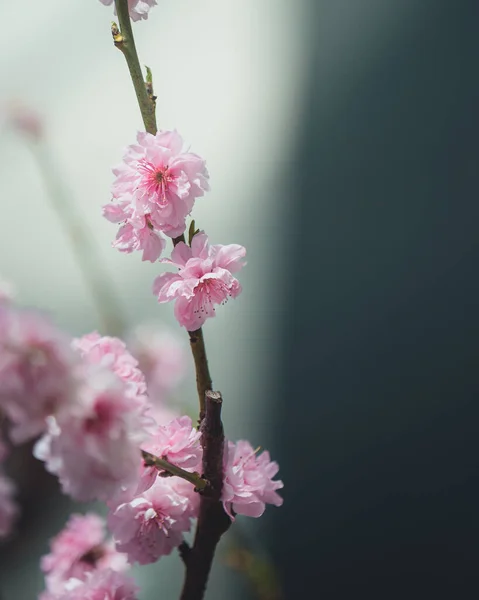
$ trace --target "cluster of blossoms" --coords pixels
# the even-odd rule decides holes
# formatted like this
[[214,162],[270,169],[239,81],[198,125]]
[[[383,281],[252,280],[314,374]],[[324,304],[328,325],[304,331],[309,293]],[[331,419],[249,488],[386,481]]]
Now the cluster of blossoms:
[[[133,21],[137,21],[143,19],[147,19],[150,8],[158,4],[157,3],[156,0],[128,0],[129,12],[130,17]],[[105,5],[111,5],[115,0],[99,0]]]
[[[113,201],[103,207],[103,214],[110,222],[122,223],[113,246],[124,252],[141,249],[143,260],[157,261],[166,246],[162,233],[174,238],[182,236],[186,228],[186,218],[191,212],[195,199],[208,190],[208,174],[204,160],[195,154],[183,151],[183,140],[176,131],[160,131],[155,136],[141,131],[137,137],[138,144],[128,147],[122,164],[114,170],[115,178],[112,189]],[[223,245],[210,245],[205,232],[198,232],[192,238],[190,247],[183,241],[177,241],[170,258],[160,260],[177,268],[177,273],[166,272],[154,281],[153,291],[160,303],[175,301],[175,315],[180,325],[191,331],[199,329],[208,318],[215,316],[215,305],[223,304],[230,298],[236,298],[241,291],[241,285],[233,275],[244,266],[245,248],[237,244]]]
[[[46,578],[46,590],[40,600],[69,600],[77,598],[135,599],[135,588],[122,572],[126,563],[151,564],[179,546],[198,514],[199,496],[192,483],[178,477],[162,477],[155,467],[145,465],[141,452],[145,451],[189,472],[202,472],[202,451],[199,433],[188,416],[177,416],[160,424],[154,419],[155,411],[147,393],[147,383],[137,361],[121,340],[93,333],[74,340],[67,339],[42,315],[20,309],[4,301],[0,306],[0,408],[10,423],[9,436],[14,445],[39,436],[33,452],[59,480],[64,492],[77,500],[104,500],[108,507],[108,525],[114,541],[104,542],[103,524],[96,516],[73,517],[65,530],[52,544],[52,552],[41,562]],[[232,519],[236,513],[257,516],[263,512],[265,503],[280,504],[282,499],[275,492],[283,483],[272,480],[278,469],[265,452],[258,457],[248,443],[239,441],[237,445],[227,441],[225,446],[223,504]],[[17,510],[12,500],[13,486],[0,472],[0,535],[8,534]],[[222,253],[207,247],[207,241],[190,252],[215,257]],[[0,461],[6,453],[3,441],[0,445]],[[229,255],[230,264],[239,259],[238,253]],[[180,247],[178,257],[189,249]]]

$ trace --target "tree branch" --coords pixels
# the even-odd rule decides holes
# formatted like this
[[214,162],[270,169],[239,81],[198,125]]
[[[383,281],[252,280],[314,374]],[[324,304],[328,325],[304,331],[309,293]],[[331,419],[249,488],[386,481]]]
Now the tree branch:
[[209,371],[205,345],[202,329],[201,328],[195,331],[189,332],[190,343],[195,365],[197,390],[200,410],[199,413],[199,423],[201,424],[205,416],[205,393],[212,388],[212,380]]
[[174,465],[165,459],[160,458],[148,452],[141,450],[145,466],[154,466],[160,471],[166,472],[171,475],[180,477],[193,484],[198,491],[206,489],[209,484],[207,480],[203,478],[196,472],[190,472]]
[[135,44],[128,8],[128,0],[115,0],[115,4],[119,22],[120,30],[115,22],[112,25],[112,34],[115,46],[122,51],[127,63],[136,94],[146,132],[154,135],[157,133],[157,128],[155,112],[155,102],[148,92],[148,85],[144,80]]
[[207,391],[205,395],[205,416],[201,425],[203,453],[203,474],[210,484],[201,492],[200,505],[198,520],[194,543],[188,555],[184,584],[180,600],[202,600],[204,595],[216,548],[221,537],[228,529],[231,524],[231,520],[225,512],[221,500],[223,481],[223,460],[224,438],[221,414],[222,398],[219,392]]

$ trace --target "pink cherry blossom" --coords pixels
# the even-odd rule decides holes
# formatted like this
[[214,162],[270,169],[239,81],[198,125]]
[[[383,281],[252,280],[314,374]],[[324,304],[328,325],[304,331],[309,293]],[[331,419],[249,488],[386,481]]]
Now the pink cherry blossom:
[[[151,260],[163,249],[164,241],[155,241],[151,239],[152,234],[158,237],[159,230],[171,237],[176,237],[183,233],[186,227],[185,220],[192,209],[196,198],[202,196],[209,189],[208,174],[204,160],[197,155],[183,150],[183,138],[175,131],[159,131],[155,136],[146,132],[138,132],[136,145],[130,145],[126,150],[122,164],[112,171],[116,177],[112,187],[113,200],[118,201],[118,208],[104,207],[104,215],[111,221],[124,223],[115,243],[121,250],[129,252],[135,249],[143,249],[145,260]],[[145,249],[149,243],[149,248],[145,254]]]
[[[202,449],[200,442],[201,433],[193,427],[191,418],[187,416],[182,416],[174,419],[167,424],[157,426],[155,433],[142,445],[142,449],[156,456],[166,459],[171,463],[186,470],[193,471],[197,471],[201,469]],[[148,489],[155,482],[158,472],[155,467],[143,466],[141,475],[139,487],[138,491]]]
[[164,458],[175,465],[185,469],[191,469],[196,470],[200,468],[202,453],[200,442],[201,432],[194,428],[190,417],[186,416],[181,416],[164,425],[158,426],[154,436],[150,437],[142,446],[143,449],[157,456]]
[[41,117],[33,108],[16,99],[11,99],[4,104],[0,110],[4,121],[18,132],[28,137],[37,142],[43,135],[43,125]]
[[13,497],[16,490],[15,486],[9,478],[0,471],[0,538],[8,536],[11,532],[14,523],[19,511]]
[[170,554],[172,550],[180,544],[183,538],[183,533],[190,530],[190,519],[196,515],[197,503],[194,497],[195,493],[191,484],[175,477],[168,478],[157,478],[153,486],[131,500],[121,504],[111,511],[108,520],[109,527],[116,542],[116,546],[119,551],[127,553],[129,561],[144,564],[152,563],[162,556]]
[[76,404],[57,416],[48,418],[48,432],[37,443],[34,449],[34,456],[45,461],[47,470],[58,476],[64,492],[79,500],[102,499],[110,498],[124,486],[136,485],[141,458],[140,445],[146,438],[151,423],[139,408],[137,400],[129,394],[124,382],[115,375],[97,367],[91,369],[78,395]]
[[159,328],[157,324],[143,324],[135,328],[129,337],[129,341],[132,353],[139,361],[139,366],[145,376],[149,397],[154,406],[162,405],[182,381],[186,372],[186,353],[182,338],[163,328]]
[[110,203],[103,207],[103,216],[113,223],[124,223],[120,228],[112,245],[121,252],[130,253],[137,250],[143,251],[142,260],[147,261],[154,262],[158,259],[165,247],[166,241],[159,231],[151,221],[148,216],[142,215],[134,215],[132,206],[128,202],[124,202],[119,204]]
[[277,462],[271,462],[267,450],[258,455],[249,442],[240,440],[235,444],[231,442],[225,443],[224,468],[224,477],[222,495],[223,504],[226,512],[233,520],[233,512],[253,517],[258,517],[262,515],[265,509],[265,504],[272,504],[276,506],[281,506],[284,500],[275,491],[283,487],[282,481],[273,479],[279,469]]
[[73,578],[64,583],[63,589],[58,593],[51,593],[47,592],[42,594],[39,600],[137,600],[137,594],[139,590],[132,579],[124,574],[110,569],[103,569],[88,573],[85,580]]
[[[137,21],[142,19],[146,20],[148,17],[148,13],[150,8],[157,5],[157,0],[128,0],[130,18],[134,21]],[[108,6],[112,4],[115,0],[100,0],[103,4]],[[117,14],[115,8],[115,15]]]
[[0,304],[0,409],[6,414],[12,425],[10,436],[14,443],[20,443],[36,436],[46,429],[45,418],[54,413],[62,406],[69,403],[76,393],[75,370],[78,360],[70,348],[68,339],[50,324],[48,320],[42,315]]
[[65,527],[50,543],[51,552],[41,558],[41,569],[46,575],[45,579],[47,591],[53,594],[61,592],[64,588],[65,583],[72,578],[84,581],[88,574],[98,569],[110,568],[116,571],[125,571],[128,567],[126,556],[117,552],[113,547],[112,542],[105,540],[105,523],[103,519],[94,513],[83,515],[75,514],[71,516]]
[[116,375],[125,382],[134,395],[142,399],[146,393],[146,382],[143,374],[138,367],[138,361],[128,351],[124,342],[115,337],[101,336],[96,331],[79,338],[75,338],[72,343],[73,348],[77,350],[85,361],[89,364],[94,365],[98,365],[107,369]]
[[236,298],[241,291],[241,285],[232,274],[240,270],[244,265],[241,259],[246,255],[245,247],[236,244],[224,245],[209,245],[207,236],[202,232],[193,237],[191,248],[182,242],[178,243],[172,251],[171,260],[167,259],[162,260],[178,267],[178,273],[164,273],[155,280],[153,290],[160,303],[175,300],[175,315],[179,323],[189,331],[198,330],[208,318],[215,316],[215,304],[224,304],[229,297]]

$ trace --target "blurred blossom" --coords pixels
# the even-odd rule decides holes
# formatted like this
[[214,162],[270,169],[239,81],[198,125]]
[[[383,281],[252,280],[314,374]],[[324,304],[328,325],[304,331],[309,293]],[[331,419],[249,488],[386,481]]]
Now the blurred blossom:
[[46,428],[45,418],[49,415],[55,413],[59,407],[69,402],[76,392],[76,381],[73,373],[77,358],[70,348],[70,340],[42,314],[32,311],[20,310],[0,302],[0,407],[11,423],[10,438],[17,445],[42,433]]
[[36,141],[40,140],[43,134],[43,123],[41,117],[32,107],[28,106],[20,101],[11,100],[4,103],[0,113],[5,126],[13,128],[19,132]]
[[149,324],[145,323],[137,327],[130,333],[128,346],[139,362],[139,366],[146,379],[149,398],[154,407],[161,407],[168,399],[185,376],[187,356],[183,339],[168,330],[153,323]]
[[125,571],[128,567],[125,555],[117,552],[114,548],[111,540],[106,540],[104,519],[93,513],[83,515],[75,514],[70,517],[63,530],[54,538],[50,542],[50,553],[41,558],[41,569],[45,574],[46,590],[52,594],[62,592],[66,583],[72,578],[82,581],[86,580],[89,574],[97,570],[110,569],[117,571]]

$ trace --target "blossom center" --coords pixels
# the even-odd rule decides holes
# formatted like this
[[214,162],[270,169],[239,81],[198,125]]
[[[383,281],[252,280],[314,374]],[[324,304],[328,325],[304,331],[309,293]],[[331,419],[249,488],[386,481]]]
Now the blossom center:
[[167,204],[167,195],[168,186],[172,178],[169,174],[168,170],[168,166],[159,166],[147,161],[146,158],[138,162],[138,170],[142,176],[139,188],[140,189],[154,200],[162,204]]

